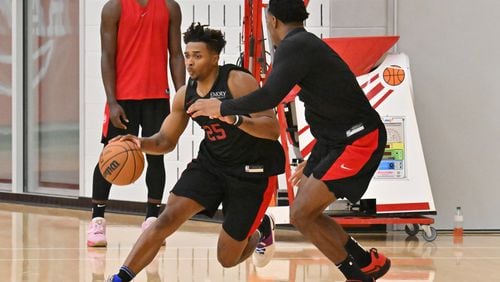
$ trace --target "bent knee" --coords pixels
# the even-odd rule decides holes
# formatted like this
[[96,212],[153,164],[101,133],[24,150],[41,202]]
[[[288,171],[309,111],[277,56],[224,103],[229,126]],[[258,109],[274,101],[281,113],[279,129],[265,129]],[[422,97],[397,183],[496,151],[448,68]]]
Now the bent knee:
[[160,215],[157,219],[156,221],[158,226],[163,226],[171,224],[173,220],[174,216],[169,212],[165,210],[165,212]]
[[316,215],[309,213],[305,212],[301,209],[296,207],[291,206],[293,207],[290,210],[290,223],[300,230],[301,229],[307,228],[307,227],[313,220]]
[[292,207],[290,210],[290,223],[298,229],[302,221],[300,212]]
[[238,264],[238,260],[234,258],[231,258],[227,256],[221,255],[219,252],[218,256],[218,260],[221,265],[225,268],[229,268],[237,265]]

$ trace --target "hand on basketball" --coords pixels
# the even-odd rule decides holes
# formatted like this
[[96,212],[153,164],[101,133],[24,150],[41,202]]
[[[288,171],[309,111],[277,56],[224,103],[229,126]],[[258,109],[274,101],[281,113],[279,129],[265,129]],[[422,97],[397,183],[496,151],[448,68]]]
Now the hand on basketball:
[[99,169],[103,177],[110,183],[118,185],[127,185],[136,181],[142,173],[144,168],[144,156],[141,150],[134,141],[130,141],[138,138],[129,134],[128,136],[119,136],[111,140],[111,142],[104,147],[99,158]]
[[303,171],[305,167],[307,161],[302,161],[304,162],[299,163],[293,173],[289,179],[289,181],[292,185],[293,186],[298,186],[300,183],[303,175]]
[[120,135],[113,138],[108,142],[111,143],[119,141],[130,141],[134,143],[140,148],[141,148],[141,143],[139,137],[138,137],[134,135],[129,134],[125,135]]
[[218,118],[221,116],[220,111],[220,107],[221,101],[217,99],[213,98],[209,98],[211,99],[199,99],[188,108],[187,113],[189,115],[193,118],[195,118],[199,116],[207,116],[210,118]]
[[119,104],[115,103],[108,104],[109,106],[110,115],[110,119],[114,127],[126,130],[127,126],[122,122],[122,120],[127,123],[129,122],[126,115],[124,110],[123,109]]

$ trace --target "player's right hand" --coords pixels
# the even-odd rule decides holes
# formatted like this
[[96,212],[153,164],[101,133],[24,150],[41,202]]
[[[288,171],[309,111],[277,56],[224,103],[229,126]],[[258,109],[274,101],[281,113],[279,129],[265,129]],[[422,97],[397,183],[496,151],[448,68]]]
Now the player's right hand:
[[121,106],[117,103],[112,103],[114,104],[109,104],[110,115],[110,119],[114,127],[126,130],[127,129],[126,125],[121,121],[123,121],[127,123],[129,122],[125,113],[125,112]]
[[140,148],[141,148],[141,143],[140,138],[134,135],[128,134],[126,135],[120,135],[115,137],[108,141],[111,143],[119,141],[130,141],[134,143]]

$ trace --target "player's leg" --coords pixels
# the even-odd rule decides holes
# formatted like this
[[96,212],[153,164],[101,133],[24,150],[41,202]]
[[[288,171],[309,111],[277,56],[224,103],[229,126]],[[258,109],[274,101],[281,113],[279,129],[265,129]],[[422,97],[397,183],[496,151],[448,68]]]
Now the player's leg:
[[[386,138],[386,134],[385,127],[381,124],[379,128],[366,133],[362,133],[361,136],[354,138],[350,144],[346,146],[327,173],[323,175],[322,179],[333,193],[338,197],[343,197],[348,199],[353,203],[358,201],[364,194],[373,176],[379,165],[385,150]],[[359,244],[349,235],[344,244],[345,249],[354,259],[364,273],[376,279],[382,277],[390,269],[391,261],[374,248],[367,250]],[[346,171],[346,167],[354,169],[355,173],[350,175],[345,175]]]
[[361,281],[372,281],[373,279],[362,272],[351,256],[347,252],[344,248],[345,243],[347,240],[346,233],[331,224],[332,219],[322,213],[330,203],[336,200],[335,196],[322,181],[310,176],[303,184],[297,195],[291,208],[291,216],[290,220],[293,225],[321,251],[329,260],[333,262],[346,277],[348,279],[355,279]]
[[[384,153],[387,139],[385,127],[382,123],[379,128],[353,142],[353,146],[357,143],[366,141],[363,145],[367,145],[371,143],[376,143],[376,148],[363,167],[352,179],[347,178],[343,180],[339,180],[337,184],[354,190],[357,188],[352,188],[352,184],[359,189],[359,187],[364,187],[368,188],[368,186],[379,165]],[[391,264],[391,260],[374,248],[367,250],[363,247],[355,240],[350,235],[345,245],[345,248],[351,256],[352,255],[363,272],[369,275],[375,279],[378,279],[384,275],[389,271]],[[361,195],[355,197],[361,197],[365,190],[358,190]],[[346,191],[346,198],[349,191]]]
[[141,228],[143,231],[149,227],[158,217],[160,212],[161,204],[165,188],[166,178],[166,174],[164,164],[164,155],[157,156],[151,155],[146,155],[146,157],[148,164],[146,172],[146,184],[148,192],[147,197],[145,220],[142,225]]
[[[158,216],[166,182],[166,175],[164,163],[164,156],[150,155],[146,154],[146,159],[148,164],[145,177],[148,193],[146,216],[146,225]],[[153,99],[141,101],[141,119],[140,123],[141,127],[141,136],[146,137],[152,136],[159,131],[164,120],[170,112],[170,105],[168,99]]]
[[148,228],[158,217],[160,212],[161,204],[165,188],[166,178],[166,174],[164,164],[164,156],[146,155],[146,157],[148,164],[146,172],[146,184],[148,192],[147,197],[145,221],[143,223],[141,227],[142,231]]
[[174,232],[186,221],[196,214],[204,209],[203,206],[194,200],[171,193],[168,199],[165,209],[154,223],[142,233],[131,252],[129,254],[124,264],[136,273],[143,269],[147,265],[150,263],[160,248],[164,240]]
[[[369,264],[370,253],[364,249],[350,236],[348,234],[335,220],[324,220],[322,225],[328,228],[333,235],[337,238],[339,238],[347,252],[354,257],[359,266],[364,266]],[[307,181],[307,177],[302,175],[302,179],[299,185],[299,191],[304,187],[304,183],[308,182]],[[360,264],[361,261],[364,264]],[[368,258],[368,261],[365,260]]]
[[[106,207],[110,191],[112,184],[106,181],[100,172],[98,165],[97,163],[93,173],[92,196],[92,219],[88,226],[87,235],[87,245],[90,247],[103,247],[107,245],[106,232],[106,223],[104,217]],[[106,105],[101,141],[105,145],[113,138],[118,135],[131,134],[137,135],[139,127],[138,120],[138,112],[135,101],[118,101],[124,110],[129,120],[126,130],[114,127],[109,118],[109,109]]]
[[[331,261],[337,264],[343,260],[348,255],[344,249],[342,242],[347,240],[345,232],[340,232],[330,224],[325,224],[325,219],[332,220],[323,214],[324,211],[329,204],[336,200],[334,194],[330,192],[323,182],[312,177],[309,177],[302,181],[302,184],[290,209],[291,223],[325,254]],[[320,227],[318,230],[315,226],[324,223],[327,228]]]
[[165,209],[160,215],[141,235],[126,260],[118,275],[124,281],[129,281],[140,271],[153,260],[159,249],[166,238],[179,228],[180,225],[197,213],[203,212],[209,216],[213,216],[221,202],[223,194],[221,189],[219,189],[221,181],[217,177],[210,173],[201,165],[195,159],[188,166],[173,188],[166,205]]
[[[292,221],[298,229],[304,232],[322,252],[336,264],[341,265],[339,269],[349,278],[356,278],[369,281],[364,274],[369,274],[374,277],[379,277],[387,272],[388,268],[382,273],[368,273],[365,268],[361,269],[366,273],[361,273],[358,262],[365,264],[370,258],[370,254],[361,247],[344,231],[342,227],[323,214],[323,210],[338,197],[346,197],[352,202],[359,200],[364,193],[382,155],[385,142],[385,132],[380,132],[376,130],[362,136],[343,146],[338,146],[333,150],[323,146],[319,146],[314,149],[304,171],[305,176],[309,176],[306,180],[301,182],[301,187],[291,210]],[[357,267],[347,267],[346,261],[352,258],[346,257],[347,253],[354,256],[352,263]]]
[[229,267],[234,266],[247,259],[254,251],[261,237],[261,233],[257,229],[262,226],[264,216],[274,191],[274,187],[270,183],[268,177],[258,178],[246,178],[226,176],[226,180],[227,186],[225,190],[225,195],[223,203],[224,220],[223,229],[220,234],[218,242],[218,261],[225,267]]
[[87,232],[87,247],[103,247],[107,246],[106,229],[106,223],[104,217],[107,201],[108,200],[111,186],[111,183],[107,182],[102,175],[97,164],[94,169],[92,189],[92,218],[88,225]]
[[130,281],[143,269],[152,261],[158,252],[166,238],[176,231],[182,224],[196,214],[205,208],[194,200],[171,193],[167,201],[166,207],[157,220],[152,223],[149,227],[143,231],[127,257],[117,276],[123,281]]
[[260,237],[259,232],[254,231],[249,237],[241,241],[236,240],[223,229],[220,233],[217,246],[217,257],[220,264],[224,267],[231,267],[235,266],[248,258],[253,252],[258,242]]

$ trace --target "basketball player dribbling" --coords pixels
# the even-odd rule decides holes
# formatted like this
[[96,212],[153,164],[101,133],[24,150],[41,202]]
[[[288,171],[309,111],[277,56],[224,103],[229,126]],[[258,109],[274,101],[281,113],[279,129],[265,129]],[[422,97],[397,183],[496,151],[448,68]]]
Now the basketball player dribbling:
[[[204,129],[205,136],[200,145],[198,156],[187,167],[171,191],[165,209],[151,226],[143,232],[129,254],[119,273],[110,277],[108,281],[130,281],[140,271],[151,262],[166,238],[178,229],[180,225],[198,213],[204,213],[212,217],[222,202],[224,219],[218,241],[217,252],[218,261],[225,267],[235,266],[252,255],[257,265],[263,266],[272,256],[274,222],[265,212],[274,190],[268,178],[284,172],[284,153],[279,141],[279,125],[273,110],[266,110],[248,115],[235,115],[212,119],[202,116],[192,119]],[[140,138],[130,135],[115,138],[115,140],[130,139],[139,144],[143,151],[150,154],[161,155],[173,150],[191,118],[186,112],[187,107],[195,101],[213,98],[224,101],[243,96],[257,89],[258,84],[250,73],[234,65],[218,66],[219,55],[226,43],[221,32],[207,28],[199,24],[192,24],[184,35],[185,49],[185,64],[190,78],[187,85],[181,88],[175,96],[170,115],[165,119],[159,132],[150,137]]]
[[261,89],[237,99],[222,101],[215,99],[199,100],[188,108],[188,113],[194,117],[207,116],[213,118],[257,112],[277,106],[297,83],[301,88],[299,98],[305,103],[305,115],[311,131],[317,141],[301,173],[294,175],[296,179],[300,177],[299,189],[290,211],[290,222],[322,252],[328,259],[334,263],[349,281],[373,281],[384,275],[390,269],[390,260],[375,249],[367,251],[348,235],[340,225],[323,213],[326,207],[339,198],[346,198],[355,204],[363,196],[373,175],[378,167],[386,145],[386,131],[378,113],[373,109],[346,63],[324,42],[313,34],[306,31],[303,23],[308,17],[303,0],[270,0],[267,13],[267,27],[272,41],[276,49],[272,70]]

